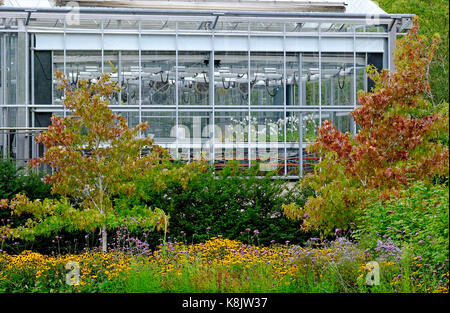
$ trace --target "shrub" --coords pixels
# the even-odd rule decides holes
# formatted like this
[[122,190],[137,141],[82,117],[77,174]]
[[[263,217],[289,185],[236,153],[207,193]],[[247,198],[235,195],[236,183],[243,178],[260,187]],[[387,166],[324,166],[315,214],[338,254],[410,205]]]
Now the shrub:
[[[244,242],[263,243],[268,244],[273,240],[280,243],[287,241],[298,242],[308,238],[306,234],[300,234],[300,223],[287,220],[282,213],[282,204],[295,201],[303,205],[304,197],[298,191],[289,189],[287,183],[280,179],[275,179],[269,174],[261,178],[256,167],[245,170],[239,169],[236,165],[215,173],[210,170],[192,178],[185,187],[179,180],[168,176],[164,182],[166,188],[159,190],[151,187],[156,183],[151,178],[143,179],[137,187],[137,191],[133,198],[124,196],[117,200],[123,206],[132,207],[142,205],[162,208],[170,216],[169,223],[169,237],[188,242],[200,242],[216,235],[222,235],[227,238],[240,240]],[[151,234],[149,238],[156,244],[158,238]]]
[[23,167],[18,167],[13,160],[9,159],[4,160],[0,160],[0,199],[11,199],[18,193],[25,193],[31,200],[37,199],[52,198],[51,191],[50,192],[51,186],[42,180],[43,174],[39,173],[30,172],[26,174]]
[[441,276],[448,272],[449,266],[449,191],[448,186],[438,185],[427,185],[421,182],[414,182],[406,189],[401,192],[401,197],[384,202],[380,200],[371,204],[359,222],[359,228],[353,235],[359,239],[362,246],[370,250],[378,258],[379,253],[387,250],[394,251],[398,247],[409,251],[413,260],[411,267],[420,275],[430,276],[426,281],[441,280]]
[[[19,166],[11,159],[7,159],[5,160],[0,160],[0,199],[12,199],[16,194],[21,193],[25,194],[32,200],[38,199],[53,198],[55,197],[51,194],[51,185],[42,181],[43,173],[25,172],[23,167]],[[9,211],[0,209],[0,227],[4,226],[23,225],[26,221],[29,215],[11,216]],[[0,249],[11,250],[12,247],[12,243],[8,243],[3,240],[5,238],[0,238]],[[14,248],[26,248],[22,245],[15,245]]]

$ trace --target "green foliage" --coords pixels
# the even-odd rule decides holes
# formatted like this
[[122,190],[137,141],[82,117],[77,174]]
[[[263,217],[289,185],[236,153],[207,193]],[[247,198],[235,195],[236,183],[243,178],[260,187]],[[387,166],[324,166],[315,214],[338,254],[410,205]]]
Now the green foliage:
[[437,33],[442,40],[437,52],[436,56],[433,60],[430,69],[430,81],[431,85],[433,102],[435,104],[445,102],[448,107],[449,99],[449,2],[446,0],[428,0],[424,1],[408,0],[376,0],[382,9],[389,13],[398,14],[416,14],[420,19],[420,33],[430,37]]
[[[163,181],[151,176],[142,177],[137,186],[137,190],[133,197],[124,196],[117,200],[117,206],[122,208],[139,206],[144,204],[150,207],[162,207],[170,217],[169,230],[169,236],[190,242],[203,241],[214,235],[222,235],[227,238],[256,243],[268,243],[272,240],[283,243],[287,240],[294,242],[302,241],[308,235],[299,233],[299,222],[289,221],[282,213],[282,204],[294,201],[300,204],[304,203],[305,196],[301,195],[294,189],[288,190],[288,185],[284,180],[273,179],[271,173],[262,178],[258,177],[258,167],[247,170],[240,169],[236,166],[231,166],[215,173],[210,170],[200,173],[194,177],[183,187],[183,181],[172,175],[166,176]],[[155,189],[156,184],[166,185],[164,189]],[[258,230],[259,234],[255,235],[254,230]],[[154,243],[159,238],[153,237]]]
[[[43,174],[30,171],[26,174],[23,167],[17,167],[15,161],[9,159],[4,160],[0,160],[0,199],[11,199],[18,193],[26,194],[31,199],[40,199],[51,198],[55,197],[51,193],[51,185],[42,181]],[[8,225],[17,225],[24,224],[29,216],[12,216],[8,210],[0,210],[0,226]],[[1,239],[2,245],[1,250],[6,248]]]
[[344,166],[336,163],[337,156],[336,153],[328,153],[325,158],[321,161],[320,166],[315,168],[314,175],[311,175],[299,181],[298,188],[304,192],[309,190],[309,196],[304,205],[294,203],[283,205],[284,214],[292,220],[303,220],[301,229],[306,232],[314,230],[318,230],[323,238],[332,234],[337,229],[347,229],[351,223],[355,223],[356,219],[361,213],[366,204],[373,196],[374,192],[358,185],[358,180],[348,175]]
[[31,199],[42,199],[51,197],[51,185],[46,183],[42,180],[43,175],[40,173],[38,174],[31,171],[26,175],[23,167],[17,167],[15,162],[9,158],[5,160],[0,160],[0,199],[11,199],[18,193],[24,193]]
[[314,144],[308,147],[308,151],[319,153],[323,158],[316,167],[313,175],[308,175],[301,183],[301,188],[310,187],[316,192],[307,201],[303,207],[293,204],[284,206],[284,212],[290,218],[296,220],[304,217],[303,226],[305,230],[319,230],[325,234],[331,234],[335,228],[348,228],[369,205],[373,199],[398,197],[400,190],[412,180],[435,181],[445,181],[449,170],[448,158],[449,154],[447,133],[449,129],[448,109],[441,106],[434,107],[427,97],[429,89],[427,69],[433,57],[439,42],[437,38],[430,39],[418,33],[418,23],[414,20],[414,25],[408,34],[398,41],[395,53],[396,71],[383,70],[379,72],[373,67],[368,67],[368,76],[375,82],[375,88],[369,92],[359,91],[358,98],[360,105],[351,114],[355,121],[360,127],[360,131],[353,137],[348,133],[342,133],[329,121],[324,121],[318,129],[318,135]]
[[73,207],[67,198],[57,199],[47,199],[30,201],[25,195],[19,194],[8,203],[2,200],[0,204],[0,208],[6,209],[12,215],[18,216],[25,215],[30,216],[24,224],[15,227],[5,226],[0,226],[0,235],[5,236],[10,239],[33,240],[38,236],[48,237],[57,234],[62,231],[71,232],[85,230],[93,230],[101,228],[105,223],[110,228],[114,229],[123,223],[127,224],[131,230],[142,227],[153,231],[157,225],[164,226],[164,219],[165,215],[163,211],[157,208],[151,210],[144,206],[135,211],[132,219],[128,221],[129,216],[108,212],[100,215],[96,211],[85,208],[79,209]]
[[8,238],[17,238],[25,240],[34,240],[36,236],[47,236],[60,231],[92,230],[101,228],[102,238],[102,250],[107,251],[107,229],[118,227],[122,223],[131,223],[129,227],[162,228],[167,218],[161,209],[150,210],[145,207],[138,207],[132,211],[133,219],[127,219],[129,212],[125,215],[115,209],[112,203],[115,196],[122,193],[130,195],[134,192],[134,179],[146,171],[151,171],[156,167],[161,174],[160,160],[169,158],[168,152],[159,146],[153,144],[155,140],[141,135],[149,127],[148,123],[142,123],[131,129],[123,116],[113,113],[109,106],[109,99],[120,89],[116,82],[112,82],[109,75],[104,74],[94,84],[83,79],[73,87],[59,70],[55,75],[58,80],[58,89],[65,92],[63,106],[72,112],[72,116],[64,117],[52,116],[49,128],[35,138],[35,142],[44,144],[46,150],[43,156],[32,160],[29,165],[34,166],[44,163],[52,167],[52,175],[46,175],[46,181],[52,184],[52,193],[71,198],[73,204],[66,199],[54,201],[48,199],[31,201],[25,196],[20,194],[10,201],[1,201],[0,206],[15,215],[25,214],[30,216],[22,226],[8,224],[0,226],[0,233]]
[[435,185],[427,185],[421,182],[415,182],[402,192],[400,197],[391,200],[372,202],[358,223],[358,229],[354,234],[365,248],[374,249],[380,241],[385,242],[389,237],[399,248],[410,249],[412,254],[420,259],[422,264],[428,264],[418,271],[430,275],[434,270],[443,275],[448,270],[449,248],[449,186]]

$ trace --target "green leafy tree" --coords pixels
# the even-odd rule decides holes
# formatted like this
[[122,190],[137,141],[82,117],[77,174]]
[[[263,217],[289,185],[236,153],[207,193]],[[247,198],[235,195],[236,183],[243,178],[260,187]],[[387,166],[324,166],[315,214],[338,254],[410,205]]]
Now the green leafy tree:
[[402,14],[416,14],[421,19],[421,26],[419,32],[429,37],[439,34],[441,42],[436,52],[436,56],[432,61],[429,70],[431,87],[430,100],[436,104],[449,103],[449,1],[447,0],[376,0],[382,9],[389,13]]

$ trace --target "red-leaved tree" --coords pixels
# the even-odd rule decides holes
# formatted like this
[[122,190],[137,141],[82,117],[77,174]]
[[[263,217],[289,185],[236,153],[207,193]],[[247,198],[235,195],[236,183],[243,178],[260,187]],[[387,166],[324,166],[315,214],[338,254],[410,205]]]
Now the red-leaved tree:
[[448,177],[449,166],[448,131],[448,104],[438,107],[434,106],[427,98],[430,88],[428,77],[428,69],[439,42],[437,37],[430,40],[418,33],[418,21],[416,20],[410,32],[397,42],[395,54],[395,72],[384,69],[379,72],[372,66],[367,67],[368,77],[374,81],[375,85],[374,89],[368,92],[360,91],[358,95],[359,106],[350,114],[361,130],[353,137],[348,133],[342,133],[329,121],[325,121],[318,129],[318,135],[314,144],[309,147],[310,151],[322,155],[323,159],[316,168],[314,174],[304,179],[301,183],[302,188],[312,188],[316,194],[309,198],[303,208],[292,204],[284,206],[285,214],[292,219],[303,219],[304,230],[319,229],[327,233],[336,228],[345,228],[357,218],[365,203],[374,197],[388,198],[397,195],[399,190],[413,180],[429,182],[437,175]]

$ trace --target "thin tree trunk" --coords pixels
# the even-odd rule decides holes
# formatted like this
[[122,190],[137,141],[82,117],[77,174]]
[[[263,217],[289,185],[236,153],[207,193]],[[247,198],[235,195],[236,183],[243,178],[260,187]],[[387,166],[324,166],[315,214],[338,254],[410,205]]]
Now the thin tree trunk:
[[103,252],[107,252],[107,236],[106,225],[103,225],[102,229],[101,233],[102,231],[102,250]]

